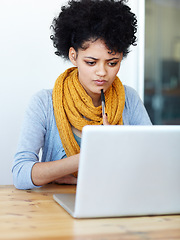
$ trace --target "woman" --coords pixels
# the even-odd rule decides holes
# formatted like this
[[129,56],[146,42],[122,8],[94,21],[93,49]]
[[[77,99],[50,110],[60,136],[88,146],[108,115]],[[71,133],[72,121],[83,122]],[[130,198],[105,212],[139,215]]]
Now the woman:
[[[136,39],[135,34],[137,30],[137,21],[135,16],[125,4],[123,0],[118,1],[106,0],[86,0],[74,1],[68,2],[67,6],[63,6],[59,15],[53,22],[52,26],[53,30],[51,38],[56,49],[56,54],[71,61],[74,67],[67,70],[59,76],[55,83],[53,90],[43,90],[36,94],[32,99],[26,113],[18,148],[14,161],[13,168],[14,183],[17,188],[22,189],[28,189],[52,182],[70,184],[76,184],[77,180],[76,175],[78,168],[81,137],[81,133],[83,126],[91,124],[92,125],[110,124],[115,125],[149,125],[151,122],[141,100],[135,91],[131,88],[127,86],[123,86],[117,75],[122,59],[128,55],[130,45],[136,45]],[[106,101],[106,114],[102,115],[101,98],[101,89],[103,89]],[[39,152],[42,148],[42,159],[39,163]]]

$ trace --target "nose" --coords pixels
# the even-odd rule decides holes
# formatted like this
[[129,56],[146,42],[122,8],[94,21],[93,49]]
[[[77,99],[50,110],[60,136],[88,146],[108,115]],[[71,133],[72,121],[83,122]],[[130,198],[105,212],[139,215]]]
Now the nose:
[[106,69],[104,65],[105,64],[99,64],[97,67],[96,72],[97,76],[102,77],[104,77],[106,74]]

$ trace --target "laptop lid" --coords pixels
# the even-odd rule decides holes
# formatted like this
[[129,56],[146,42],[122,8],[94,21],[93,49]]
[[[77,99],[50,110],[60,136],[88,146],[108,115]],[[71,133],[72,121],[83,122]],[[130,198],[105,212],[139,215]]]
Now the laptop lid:
[[79,169],[75,205],[73,216],[77,218],[112,217],[125,216],[167,214],[180,213],[180,126],[87,126],[83,128]]
[[83,130],[81,149],[79,170],[76,196],[73,194],[57,194],[53,195],[54,199],[67,211],[75,218],[115,217],[120,216],[131,216],[146,215],[169,214],[180,213],[180,142],[180,126],[86,126]]

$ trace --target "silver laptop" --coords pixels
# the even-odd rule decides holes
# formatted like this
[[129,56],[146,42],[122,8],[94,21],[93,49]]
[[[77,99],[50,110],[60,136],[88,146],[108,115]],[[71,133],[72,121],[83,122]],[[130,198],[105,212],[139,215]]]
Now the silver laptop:
[[87,126],[83,128],[78,178],[76,194],[55,194],[54,199],[69,213],[75,218],[91,218],[108,217],[131,216],[150,215],[173,214],[180,213],[180,126]]

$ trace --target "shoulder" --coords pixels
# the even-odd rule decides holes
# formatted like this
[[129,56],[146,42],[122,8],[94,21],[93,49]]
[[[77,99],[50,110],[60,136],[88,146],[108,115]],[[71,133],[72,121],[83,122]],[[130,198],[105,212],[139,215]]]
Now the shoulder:
[[40,121],[44,122],[51,116],[53,111],[52,98],[52,91],[51,89],[47,90],[43,89],[32,95],[32,96],[27,107],[25,117],[35,120],[39,119]]
[[136,90],[129,86],[125,85],[124,84],[125,96],[125,109],[129,109],[127,110],[132,111],[132,109],[135,109],[138,104],[141,103],[142,105],[142,102],[137,92],[136,91]]
[[42,90],[41,90],[32,95],[30,102],[33,103],[47,103],[48,101],[52,101],[52,89],[44,89]]
[[138,101],[140,100],[140,98],[137,92],[136,91],[136,90],[129,86],[125,85],[124,84],[125,94],[125,101],[129,104],[134,102],[135,100]]
[[125,93],[125,105],[123,113],[124,124],[131,125],[147,125],[151,124],[148,114],[141,99],[136,91],[136,90],[131,87],[124,85]]
[[29,103],[28,108],[36,110],[40,109],[44,109],[44,110],[48,108],[51,104],[52,106],[52,89],[46,89],[48,90],[45,89],[41,90],[34,94],[32,96]]

